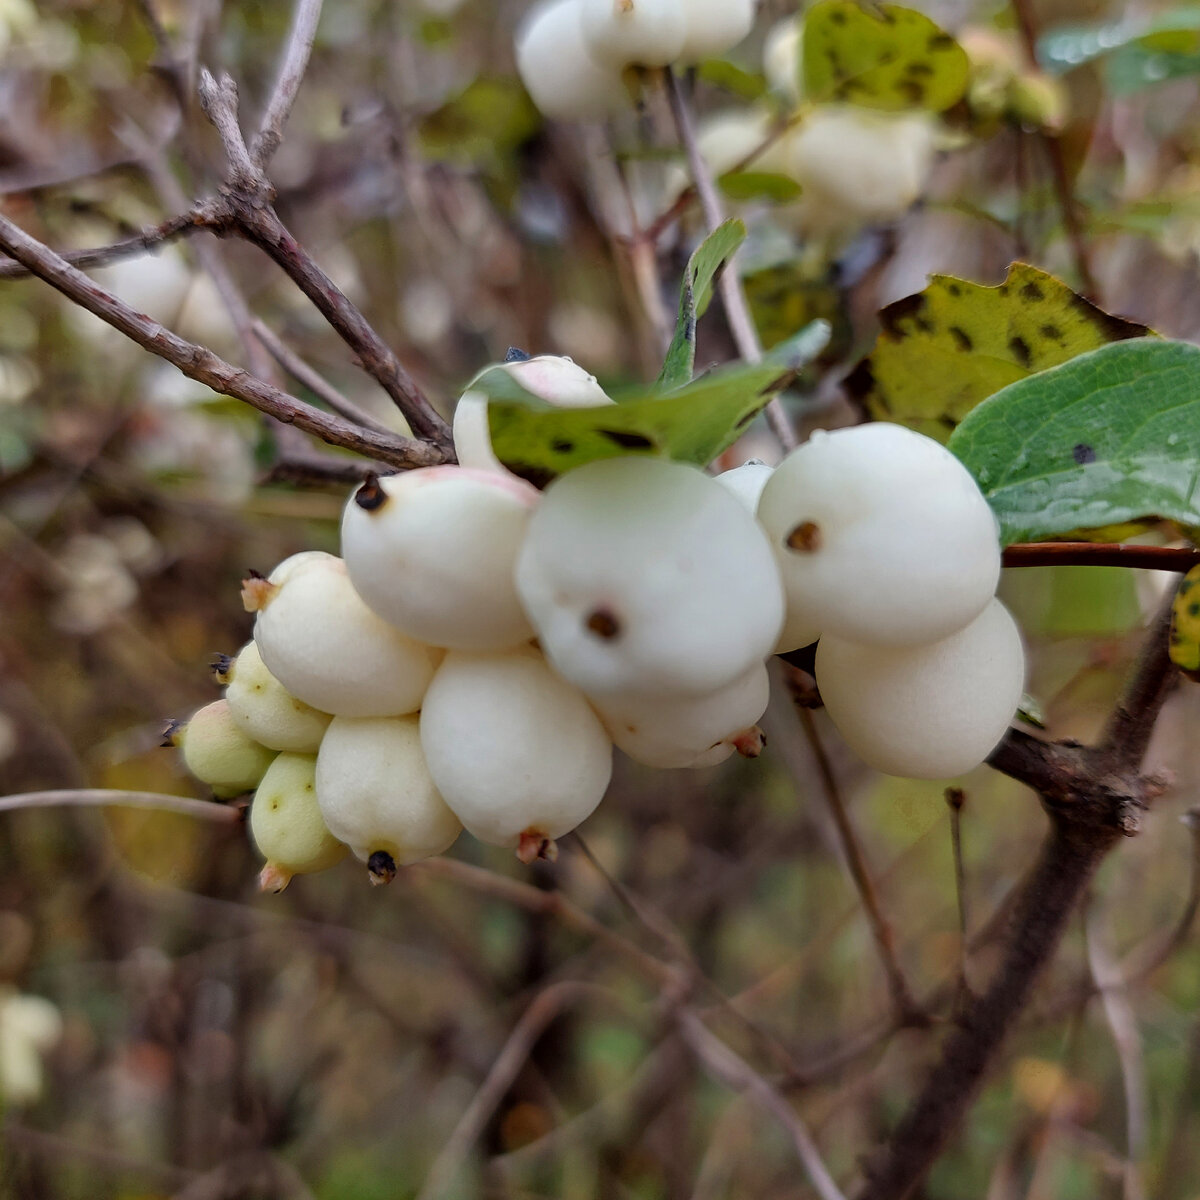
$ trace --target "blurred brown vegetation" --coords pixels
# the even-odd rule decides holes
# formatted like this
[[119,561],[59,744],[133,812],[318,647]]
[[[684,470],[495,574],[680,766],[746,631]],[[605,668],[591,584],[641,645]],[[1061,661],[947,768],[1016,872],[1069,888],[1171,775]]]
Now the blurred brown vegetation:
[[[647,772],[623,762],[605,805],[554,863],[529,868],[464,836],[445,864],[413,867],[387,889],[370,889],[357,863],[261,897],[244,832],[171,814],[69,808],[0,814],[0,983],[54,1000],[66,1021],[41,1100],[2,1112],[0,1196],[29,1200],[269,1197],[376,1200],[415,1196],[466,1113],[447,1197],[810,1197],[787,1129],[713,1073],[681,1013],[698,1017],[789,1098],[839,1180],[893,1124],[953,1010],[961,950],[948,810],[940,786],[879,779],[853,763],[817,714],[911,989],[934,1016],[929,1028],[896,1029],[875,945],[841,852],[812,752],[779,685],[764,759],[703,772]],[[0,793],[89,786],[200,795],[172,753],[158,748],[161,723],[216,696],[205,663],[248,638],[237,581],[302,548],[336,549],[338,492],[266,483],[279,438],[249,410],[193,385],[68,306],[37,281],[0,282]],[[616,210],[614,161],[588,131],[543,125],[512,78],[510,35],[524,3],[346,0],[327,6],[311,66],[273,172],[281,215],[447,411],[465,380],[511,345],[572,355],[611,384],[652,377],[659,348]],[[936,1198],[1200,1197],[1200,954],[1186,930],[1167,948],[1196,879],[1195,835],[1177,819],[1196,801],[1198,692],[1171,699],[1149,757],[1176,773],[1172,790],[1097,880],[1091,900],[965,1127],[923,1191]],[[190,101],[182,118],[142,3],[0,0],[0,206],[54,247],[100,245],[163,220],[221,178],[220,148]],[[1076,116],[1068,131],[1099,302],[1175,336],[1200,335],[1196,260],[1198,76],[1115,99],[1091,68],[1070,76]],[[792,260],[801,310],[835,316],[840,370],[871,344],[873,312],[943,270],[992,283],[1018,254],[1077,281],[1040,139],[1013,128],[945,156],[927,202],[897,228],[864,235],[836,269]],[[1035,693],[1054,737],[1089,737],[1116,695],[1157,581],[1113,570],[1019,572],[1004,585],[1030,636]],[[986,977],[1005,896],[1036,849],[1044,824],[1033,795],[985,768],[962,781],[968,986]],[[155,3],[171,45],[239,78],[244,113],[262,105],[289,15],[285,4]],[[292,286],[252,248],[209,239],[253,311],[349,397],[398,429],[395,412]],[[196,254],[202,236],[104,272],[114,291],[237,362],[245,351]],[[653,267],[668,311],[695,227],[668,230]],[[846,419],[827,382],[795,403],[815,423]],[[754,72],[761,32],[790,6],[772,2],[737,61]],[[702,330],[701,362],[731,354],[717,316]],[[1151,963],[1101,1003],[1093,978]],[[951,26],[992,12],[934,5]],[[715,86],[700,85],[699,108],[730,102]]]

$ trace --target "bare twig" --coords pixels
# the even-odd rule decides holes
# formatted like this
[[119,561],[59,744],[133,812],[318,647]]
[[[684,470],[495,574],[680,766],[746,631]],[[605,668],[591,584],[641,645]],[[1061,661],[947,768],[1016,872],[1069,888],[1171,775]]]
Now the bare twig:
[[225,824],[236,824],[242,820],[242,813],[238,808],[215,802],[165,794],[105,789],[64,789],[0,796],[0,812],[53,807],[127,807],[172,812]]
[[402,411],[416,435],[436,445],[446,458],[452,456],[450,430],[402,363],[357,308],[290,233],[272,207],[273,189],[246,147],[238,119],[236,84],[226,75],[218,81],[206,71],[201,75],[200,92],[202,107],[220,135],[231,169],[223,193],[231,222],[237,232],[269,255],[304,293],[357,356],[364,369],[375,378]]
[[293,351],[260,319],[254,318],[251,326],[253,334],[286,372],[316,395],[328,408],[358,425],[389,435],[391,430],[345,396]]
[[956,1010],[960,1010],[970,990],[968,979],[968,907],[962,843],[962,815],[966,800],[966,794],[961,788],[951,787],[946,789],[945,795],[950,815],[951,836],[955,885],[959,925],[958,975],[956,994]]
[[352,426],[342,418],[326,414],[233,365],[206,348],[183,339],[143,314],[139,314],[0,214],[0,249],[28,267],[30,271],[155,355],[173,364],[186,375],[222,394],[232,396],[285,423],[291,424],[328,442],[403,469],[432,465],[447,461],[443,452],[429,443],[392,434],[386,435]]
[[575,981],[564,981],[549,985],[533,1000],[514,1027],[483,1082],[434,1161],[416,1200],[437,1200],[446,1193],[466,1161],[469,1151],[481,1135],[489,1119],[515,1081],[538,1040],[549,1025],[566,1009],[596,997],[612,1000],[614,993],[596,985]]
[[[82,270],[104,266],[118,260],[143,254],[177,238],[184,237],[210,227],[202,209],[196,209],[171,218],[161,224],[106,246],[61,253],[63,260]],[[0,266],[0,279],[28,278],[33,272],[19,262],[2,262]]]
[[858,891],[883,968],[896,1017],[903,1024],[920,1025],[928,1023],[912,993],[896,956],[894,933],[883,911],[870,870],[845,806],[836,777],[819,735],[811,710],[798,703],[796,711],[818,767],[828,808],[833,818],[839,841],[853,880]]
[[1124,1200],[1144,1200],[1145,1190],[1141,1176],[1140,1161],[1145,1149],[1147,1129],[1147,1104],[1144,1057],[1136,1018],[1124,989],[1120,968],[1103,942],[1093,916],[1086,921],[1087,958],[1092,978],[1100,994],[1103,1011],[1112,1036],[1121,1072],[1126,1112],[1126,1159],[1124,1163]]
[[798,1158],[813,1188],[822,1200],[845,1200],[824,1162],[805,1124],[785,1097],[729,1047],[706,1028],[695,1013],[685,1009],[679,1013],[678,1023],[681,1034],[700,1062],[714,1077],[739,1092],[744,1093],[766,1112],[777,1120],[790,1136]]
[[[679,140],[685,151],[692,180],[700,200],[706,226],[711,233],[724,220],[721,202],[711,173],[700,151],[692,118],[677,76],[669,67],[665,73],[668,97]],[[736,265],[736,260],[725,265],[718,284],[730,330],[740,355],[745,361],[753,363],[762,360],[762,348]],[[786,452],[797,445],[797,437],[777,396],[766,405],[765,415],[772,432]]]
[[251,158],[260,169],[264,169],[281,143],[282,133],[307,68],[322,9],[322,0],[296,0],[286,45],[276,80],[251,149]]

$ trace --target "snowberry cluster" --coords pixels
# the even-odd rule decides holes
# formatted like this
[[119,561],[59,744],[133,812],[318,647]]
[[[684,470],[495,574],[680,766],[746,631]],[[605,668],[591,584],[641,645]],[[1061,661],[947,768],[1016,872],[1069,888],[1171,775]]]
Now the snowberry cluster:
[[629,67],[655,68],[675,64],[691,64],[723,53],[746,37],[754,22],[755,0],[547,0],[532,9],[516,34],[517,69],[533,101],[546,116],[563,119],[600,118],[630,104],[623,73]]
[[[464,827],[485,842],[515,848],[524,861],[554,854],[554,842],[590,816],[609,786],[614,744],[637,762],[661,768],[706,766],[761,751],[769,656],[817,643],[816,671],[825,706],[848,742],[868,763],[890,773],[933,779],[958,774],[980,762],[1002,736],[1022,694],[1024,657],[1015,625],[993,596],[1000,566],[993,514],[966,470],[940,444],[898,426],[877,424],[815,435],[774,470],[756,462],[714,478],[691,465],[641,456],[588,462],[538,491],[496,463],[488,435],[486,397],[468,390],[454,428],[462,464],[369,479],[350,497],[342,520],[341,556],[306,551],[245,582],[243,601],[256,616],[253,642],[215,666],[226,693],[173,735],[190,770],[224,797],[256,788],[249,825],[266,862],[262,886],[278,890],[295,874],[331,866],[349,847],[380,883],[403,865],[446,850]],[[544,358],[509,363],[508,370],[529,389],[564,405],[611,403],[592,378],[568,360]]]

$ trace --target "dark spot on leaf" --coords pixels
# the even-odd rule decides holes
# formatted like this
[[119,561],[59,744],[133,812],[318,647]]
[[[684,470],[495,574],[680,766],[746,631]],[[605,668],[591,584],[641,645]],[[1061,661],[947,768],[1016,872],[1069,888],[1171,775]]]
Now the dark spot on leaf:
[[914,79],[901,80],[897,89],[914,105],[919,105],[924,101],[926,94],[926,87]]
[[893,13],[886,9],[880,9],[877,15],[881,23],[891,25],[896,23],[896,18]]
[[940,31],[930,36],[927,42],[927,49],[932,53],[936,53],[950,49],[956,44],[954,38],[947,34]]
[[1072,292],[1068,292],[1067,301],[1090,324],[1098,328],[1107,339],[1114,341],[1150,336],[1153,332],[1148,326],[1126,320],[1110,314],[1093,304],[1084,297]]
[[822,544],[822,536],[820,528],[815,522],[805,521],[795,527],[787,537],[786,544],[789,549],[802,553],[811,553],[820,549]]
[[933,67],[927,63],[922,61],[911,61],[906,68],[906,73],[913,76],[919,76],[924,78],[928,78],[935,75],[935,71]]
[[889,65],[895,62],[897,58],[896,51],[889,50],[880,54],[878,62],[882,65]]
[[616,616],[607,608],[598,608],[588,615],[584,626],[603,640],[610,641],[618,637],[621,631],[621,626]]
[[1044,299],[1045,295],[1042,289],[1036,282],[1030,281],[1022,286],[1020,294],[1026,300],[1032,302],[1038,302]]
[[1065,340],[1062,331],[1056,326],[1052,324],[1045,324],[1040,327],[1040,334],[1049,340],[1061,343]]
[[633,432],[617,430],[597,429],[596,433],[607,438],[615,444],[625,449],[655,449],[655,442],[647,436]]
[[516,347],[509,347],[505,355],[504,363],[510,363],[529,361],[533,356],[521,349]]
[[911,318],[920,327],[921,314],[928,300],[924,294],[918,293],[894,302],[880,311],[879,317],[885,332],[895,338],[900,338],[906,335],[909,331],[902,327],[902,322]]
[[354,496],[354,501],[363,510],[369,512],[377,511],[386,503],[388,498],[387,494],[381,486],[379,476],[373,472],[369,472]]
[[965,352],[971,352],[974,347],[973,339],[969,336],[965,330],[958,326],[950,326],[948,331],[953,338],[958,348]]
[[566,439],[558,438],[551,441],[551,447],[556,453],[565,454],[569,454],[573,452],[575,445],[572,441]]
[[1179,591],[1180,595],[1186,595],[1192,588],[1196,581],[1186,577],[1182,583],[1181,583]]
[[847,16],[843,11],[835,10],[830,14],[830,18],[831,23],[841,26],[846,24]]
[[946,290],[951,296],[958,297],[962,295],[962,287],[956,282],[949,282],[946,286]]
[[[867,397],[875,393],[876,383],[870,358],[866,357],[861,360],[843,381],[843,386],[849,396],[861,406]],[[874,397],[877,403],[887,411],[889,407],[886,395],[877,392]]]
[[1073,446],[1072,455],[1075,462],[1080,465],[1084,465],[1096,461],[1096,453],[1094,448],[1084,443],[1080,443]]
[[1008,347],[1014,358],[1022,367],[1027,368],[1031,365],[1032,355],[1029,346],[1021,336],[1015,336],[1008,341]]
[[1188,614],[1194,617],[1200,616],[1200,602],[1194,601],[1187,606]]

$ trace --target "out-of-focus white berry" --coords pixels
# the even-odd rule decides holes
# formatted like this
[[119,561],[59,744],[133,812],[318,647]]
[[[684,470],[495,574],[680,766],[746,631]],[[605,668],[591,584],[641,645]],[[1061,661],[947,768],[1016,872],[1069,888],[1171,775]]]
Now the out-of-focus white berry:
[[863,645],[827,635],[818,643],[815,671],[826,710],[849,747],[870,766],[889,774],[910,778],[942,779],[959,775],[980,764],[1001,740],[1020,702],[1025,678],[1023,646],[1015,622],[1000,602],[994,599],[969,626],[942,640],[927,645],[899,648]]
[[354,589],[341,558],[320,553],[288,560],[266,580],[249,580],[242,591],[249,610],[258,612],[253,636],[266,667],[290,693],[320,711],[345,716],[390,716],[416,711],[443,652],[408,637],[372,613]]
[[923,192],[933,163],[936,146],[936,126],[932,117],[919,112],[887,113],[852,105],[814,107],[787,140],[791,175],[804,190],[797,206],[798,218],[809,233],[826,234],[849,230],[862,225],[890,222],[903,215]]
[[788,599],[788,625],[794,644],[780,643],[780,651],[792,650],[826,634],[879,645],[912,645],[936,640],[964,627],[984,609],[995,592],[1001,564],[995,518],[969,471],[938,442],[895,424],[872,423],[847,429],[817,433],[784,460],[764,487],[757,514],[775,550]]
[[327,733],[317,760],[316,784],[318,801],[327,827],[368,866],[373,883],[389,882],[397,868],[441,853],[451,846],[463,827],[439,794],[425,761],[417,716],[389,718],[335,718]]
[[680,57],[688,35],[684,0],[580,0],[583,37],[586,50],[599,65],[619,71],[628,66],[659,67],[668,65]]
[[234,719],[227,701],[218,700],[200,709],[183,725],[172,725],[167,732],[168,741],[181,749],[186,767],[196,778],[210,786],[217,797],[228,798],[239,795],[256,787],[276,756],[276,752],[252,740]]
[[331,718],[328,713],[321,712],[291,695],[267,669],[255,643],[251,641],[231,660],[218,660],[217,678],[226,688],[225,696],[234,719],[250,738],[274,750],[302,754],[315,754]]
[[695,467],[659,459],[624,457],[590,463],[552,482],[532,518],[517,566],[516,586],[551,664],[567,679],[594,697],[623,693],[700,694],[727,686],[770,653],[782,626],[784,604],[777,566],[761,529],[739,500]]
[[[517,383],[539,399],[559,408],[585,408],[611,405],[615,402],[602,389],[594,376],[568,358],[548,355],[510,361],[496,366],[508,372]],[[453,420],[453,437],[456,455],[460,466],[509,474],[496,457],[492,448],[488,419],[486,395],[468,388],[456,405]]]
[[346,505],[342,526],[342,554],[355,589],[374,612],[409,636],[431,645],[470,650],[502,650],[532,639],[534,633],[517,596],[513,580],[514,566],[530,515],[540,498],[535,488],[515,478],[493,472],[446,465],[367,481]]
[[802,97],[802,54],[803,20],[797,15],[785,19],[775,24],[768,33],[763,45],[763,66],[769,88],[791,104],[798,104]]
[[585,48],[581,22],[580,0],[550,0],[532,7],[517,31],[515,47],[518,72],[536,107],[547,117],[566,120],[600,118],[628,106],[630,101],[619,71],[599,65]]
[[679,62],[689,64],[721,55],[743,40],[749,33],[753,25],[755,13],[755,0],[684,0],[686,31],[684,43],[678,57]]
[[769,677],[765,666],[759,663],[739,679],[716,692],[698,696],[667,697],[639,694],[617,695],[592,702],[617,747],[640,764],[658,768],[708,767],[722,762],[736,750],[749,757],[757,756],[764,744],[756,723],[765,711],[769,700]]
[[281,892],[295,875],[318,872],[333,866],[344,857],[347,848],[326,829],[317,801],[315,778],[317,758],[312,754],[281,753],[272,764],[258,786],[250,809],[249,826],[252,838],[266,864],[259,878],[261,890]]
[[759,460],[752,460],[735,468],[725,471],[713,478],[742,502],[749,512],[756,513],[762,493],[775,468]]
[[22,1107],[35,1103],[42,1095],[44,1088],[43,1056],[61,1039],[63,1024],[59,1010],[53,1003],[40,997],[20,994],[10,987],[0,987],[0,1107]]
[[523,859],[553,854],[553,841],[571,831],[591,814],[604,795],[611,773],[612,743],[584,696],[553,672],[536,650],[527,647],[514,652],[489,654],[448,653],[426,696],[420,719],[421,741],[432,778],[447,803],[470,832],[484,842],[517,848]]

